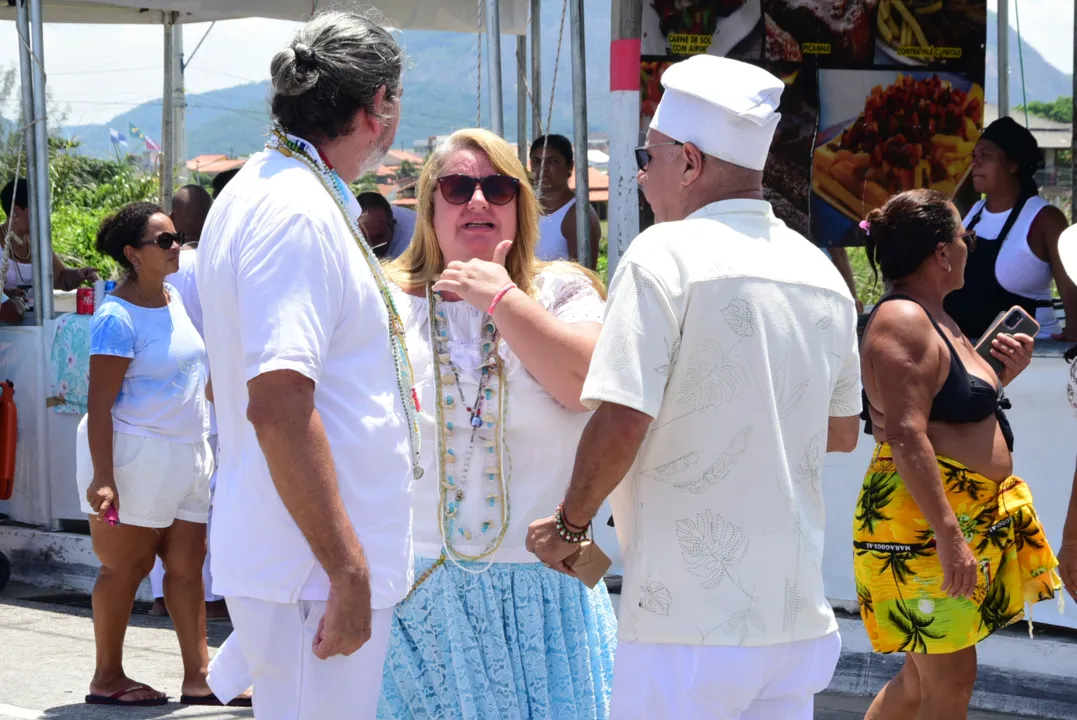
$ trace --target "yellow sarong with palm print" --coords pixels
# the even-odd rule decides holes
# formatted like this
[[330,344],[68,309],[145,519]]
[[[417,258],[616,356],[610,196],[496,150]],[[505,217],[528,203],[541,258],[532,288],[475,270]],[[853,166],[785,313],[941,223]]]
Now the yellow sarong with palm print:
[[992,633],[1025,617],[1025,605],[1054,598],[1061,588],[1056,559],[1048,543],[1034,509],[1030,490],[1022,480],[1013,476],[998,484],[950,459],[937,457],[945,492],[979,566],[978,582],[971,598],[952,598],[941,590],[943,572],[938,558],[932,529],[899,476],[888,445],[879,444],[861,490],[854,519],[854,565],[860,612],[874,649],[880,653],[910,652],[928,654],[948,654],[975,645]]

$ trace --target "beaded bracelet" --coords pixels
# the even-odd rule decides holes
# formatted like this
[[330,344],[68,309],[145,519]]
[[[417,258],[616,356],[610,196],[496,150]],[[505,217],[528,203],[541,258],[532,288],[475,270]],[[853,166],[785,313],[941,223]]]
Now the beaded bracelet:
[[555,515],[556,529],[559,536],[562,540],[569,543],[578,544],[587,539],[587,534],[590,524],[581,531],[574,531],[570,529],[564,517],[563,504],[559,504],[556,510]]
[[492,316],[497,306],[506,294],[510,291],[519,287],[514,283],[510,282],[500,289],[495,295],[487,311],[487,315]]

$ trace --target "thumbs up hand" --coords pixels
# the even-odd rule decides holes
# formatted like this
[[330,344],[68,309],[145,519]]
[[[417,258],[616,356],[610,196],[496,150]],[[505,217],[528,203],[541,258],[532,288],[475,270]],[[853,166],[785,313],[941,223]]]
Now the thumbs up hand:
[[454,261],[447,265],[440,278],[433,286],[434,291],[457,296],[469,304],[484,311],[489,307],[496,294],[512,281],[505,267],[506,260],[514,241],[504,240],[498,244],[493,253],[492,262],[475,258],[466,262]]

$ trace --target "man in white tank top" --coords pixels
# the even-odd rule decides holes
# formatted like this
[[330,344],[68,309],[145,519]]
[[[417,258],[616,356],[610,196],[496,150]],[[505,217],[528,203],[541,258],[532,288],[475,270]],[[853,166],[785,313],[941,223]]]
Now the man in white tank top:
[[[569,182],[574,166],[572,143],[562,135],[551,134],[537,138],[531,146],[530,155],[532,175],[541,174],[539,189],[543,215],[540,219],[540,237],[536,252],[538,258],[545,261],[562,260],[580,260],[577,245],[577,221],[575,209],[575,192],[570,187]],[[595,210],[589,207],[592,268],[597,261],[601,231],[599,218]]]

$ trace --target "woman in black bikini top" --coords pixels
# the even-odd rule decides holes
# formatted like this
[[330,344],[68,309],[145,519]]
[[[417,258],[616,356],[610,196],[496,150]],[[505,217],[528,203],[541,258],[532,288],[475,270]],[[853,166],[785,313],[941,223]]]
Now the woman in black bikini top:
[[965,718],[976,675],[976,643],[1023,616],[1024,604],[1053,597],[1061,587],[1056,561],[1033,509],[1027,484],[1011,475],[1013,437],[1004,414],[1003,388],[1030,363],[1033,338],[1000,334],[993,340],[992,353],[1004,366],[997,377],[943,308],[944,297],[962,285],[966,261],[975,244],[975,234],[965,231],[953,203],[936,191],[920,190],[898,194],[863,224],[868,259],[894,288],[876,307],[863,333],[861,356],[866,411],[878,444],[858,499],[853,528],[854,566],[862,618],[876,652],[906,652],[905,666],[874,701],[868,717]]

